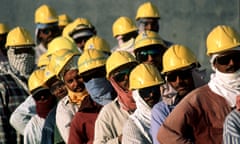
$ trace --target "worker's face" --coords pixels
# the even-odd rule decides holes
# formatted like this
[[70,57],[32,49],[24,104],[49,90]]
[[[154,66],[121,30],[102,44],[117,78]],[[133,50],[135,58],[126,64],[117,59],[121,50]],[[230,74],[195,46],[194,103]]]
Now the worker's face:
[[133,63],[132,64],[126,65],[122,67],[121,67],[113,72],[112,73],[110,77],[114,78],[113,79],[123,90],[128,91],[129,89],[129,75],[132,70],[137,64]]
[[153,86],[145,88],[139,89],[139,93],[142,98],[149,106],[150,107],[152,108],[155,104],[159,102],[160,98],[160,85],[156,85],[154,86]]
[[162,58],[164,51],[165,53],[166,48],[160,45],[155,45],[153,46],[148,46],[137,51],[136,50],[135,56],[136,54],[136,59],[141,63],[146,63],[151,64],[157,67],[160,72],[162,69]]
[[70,70],[66,72],[63,78],[64,80],[65,85],[72,91],[75,92],[81,92],[85,90],[85,86],[83,82],[83,78],[78,74],[78,70],[77,69],[75,70]]
[[216,57],[214,61],[214,67],[219,71],[223,73],[233,73],[240,69],[240,51],[234,50],[236,51],[230,51],[218,54],[220,55]]
[[76,43],[78,48],[82,50],[80,51],[83,51],[86,41],[91,37],[89,36],[85,37],[81,37],[74,39],[75,44]]
[[195,86],[194,87],[194,83],[192,75],[192,71],[193,70],[189,69],[182,70],[181,69],[179,70],[168,72],[167,72],[165,76],[168,83],[170,83],[171,86],[177,91],[179,96],[183,97],[189,93],[189,92],[193,90]]
[[156,32],[159,32],[159,21],[158,23],[159,20],[155,18],[143,18],[145,19],[141,19],[139,20],[141,25],[143,25],[144,29],[144,30],[148,30]]
[[39,39],[40,39],[42,44],[47,48],[47,44],[56,37],[61,35],[61,33],[58,26],[54,26],[47,28],[43,29],[39,29]]
[[61,80],[55,79],[55,81],[51,84],[50,89],[51,93],[55,96],[60,100],[62,98],[67,95],[67,89],[65,85]]

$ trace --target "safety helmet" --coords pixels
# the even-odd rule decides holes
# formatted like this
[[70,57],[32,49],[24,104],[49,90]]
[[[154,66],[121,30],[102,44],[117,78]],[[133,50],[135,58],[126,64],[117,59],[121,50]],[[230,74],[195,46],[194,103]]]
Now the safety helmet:
[[38,60],[37,67],[39,68],[44,67],[48,65],[50,60],[49,61],[49,56],[48,58],[47,53],[45,53],[41,55],[40,56]]
[[42,5],[38,8],[36,9],[35,14],[35,21],[36,25],[38,23],[45,24],[58,22],[58,17],[54,9],[51,7],[45,4],[43,5]]
[[16,27],[9,31],[8,36],[7,34],[7,38],[6,47],[8,47],[15,46],[13,47],[21,46],[34,45],[34,42],[30,34],[25,28],[21,27],[17,26],[19,27]]
[[142,48],[143,47],[151,45],[156,45],[158,44],[163,46],[166,47],[162,39],[159,35],[158,33],[151,31],[150,31],[146,30],[148,31],[144,31],[140,33],[139,33],[135,40],[134,47],[134,51],[135,51]]
[[116,51],[112,53],[108,58],[106,62],[106,73],[107,71],[106,77],[109,78],[111,72],[115,70],[121,66],[126,64],[133,63],[138,63],[132,54],[126,51]]
[[4,34],[10,31],[9,30],[9,29],[6,24],[2,23],[0,23],[0,34]]
[[75,56],[79,56],[80,54],[81,53],[76,53],[70,50],[66,49],[62,49],[60,50],[59,50],[52,54],[51,57],[49,64],[52,70],[54,70],[54,72],[58,77],[59,78],[60,78],[60,74],[63,69],[70,60]]
[[68,39],[73,42],[75,41],[70,37],[69,33],[72,32],[73,26],[73,25],[74,24],[70,23],[68,24],[64,27],[64,28],[62,32],[62,36]]
[[157,7],[150,2],[146,2],[142,4],[141,4],[138,9],[137,12],[135,19],[138,20],[141,18],[155,18],[159,19],[160,17],[159,11],[158,11]]
[[105,66],[107,58],[108,58],[108,56],[102,52],[94,49],[87,49],[89,50],[84,50],[84,51],[80,57],[78,61],[78,64],[79,74],[81,74],[90,70],[104,66]]
[[44,70],[42,69],[38,69],[34,71],[33,71],[28,80],[28,87],[31,94],[36,90],[42,87],[46,87],[44,84]]
[[44,70],[44,81],[43,79],[44,83],[45,85],[48,81],[56,76],[55,71],[52,66],[53,65],[47,65]]
[[94,49],[105,52],[110,53],[111,53],[110,47],[106,40],[98,36],[93,36],[89,39],[88,39],[84,47],[84,50],[93,49]]
[[150,64],[142,64],[144,63],[137,65],[131,72],[129,78],[129,86],[131,90],[144,88],[156,85],[163,84],[164,82],[164,81],[160,75],[160,74],[157,68]]
[[77,48],[76,44],[68,39],[64,37],[60,36],[61,37],[57,37],[52,40],[48,45],[48,48],[46,53],[48,57],[49,56],[50,56],[57,51],[62,49],[66,49],[71,51],[75,53],[80,53]]
[[112,27],[113,37],[120,36],[118,35],[122,35],[135,31],[137,31],[137,28],[135,24],[130,18],[123,16],[121,17],[120,17],[114,22]]
[[58,16],[58,25],[61,26],[65,26],[69,24],[71,20],[70,19],[68,15],[66,14],[62,14]]
[[181,45],[175,44],[177,45],[173,45],[167,49],[163,55],[163,68],[162,73],[164,73],[176,70],[190,66],[195,63],[197,64],[198,63],[196,58],[194,54],[192,53],[190,49],[182,45]]
[[206,44],[207,46],[207,55],[210,55],[214,53],[217,53],[232,49],[236,47],[240,46],[240,36],[238,32],[231,27],[226,25],[219,25],[214,28],[213,29],[208,35]]

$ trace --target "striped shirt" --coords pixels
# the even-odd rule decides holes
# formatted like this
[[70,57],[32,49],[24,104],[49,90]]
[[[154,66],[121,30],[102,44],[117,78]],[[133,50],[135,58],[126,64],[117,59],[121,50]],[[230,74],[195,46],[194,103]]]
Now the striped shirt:
[[240,144],[240,111],[239,111],[235,109],[235,110],[232,111],[226,118],[224,124],[223,143],[226,144]]

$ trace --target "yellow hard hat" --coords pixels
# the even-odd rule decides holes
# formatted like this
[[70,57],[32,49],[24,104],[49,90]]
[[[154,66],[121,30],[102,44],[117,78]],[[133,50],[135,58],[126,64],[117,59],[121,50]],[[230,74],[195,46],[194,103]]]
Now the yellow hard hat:
[[214,53],[217,53],[232,49],[236,47],[240,46],[240,36],[238,32],[231,27],[230,26],[222,25],[218,25],[208,34],[206,43],[207,47],[207,55],[210,55]]
[[21,46],[34,45],[34,42],[30,34],[25,28],[21,27],[16,27],[9,31],[9,32],[7,36],[6,48],[7,47],[8,47],[15,46],[13,47]]
[[110,47],[106,40],[98,36],[93,36],[89,39],[88,39],[84,47],[84,51],[90,49],[94,49],[105,52],[110,53],[111,53]]
[[177,45],[173,45],[167,49],[163,55],[163,68],[162,73],[164,73],[176,70],[190,66],[195,63],[197,64],[198,63],[196,58],[194,54],[190,51],[190,49],[182,45],[181,45],[175,44]]
[[58,25],[61,26],[65,26],[69,24],[71,20],[70,19],[68,15],[66,14],[62,14],[58,16]]
[[61,37],[57,37],[52,40],[48,45],[48,48],[46,54],[47,56],[51,56],[54,53],[59,50],[66,49],[71,51],[75,53],[80,53],[77,48],[76,44],[68,39],[64,37],[60,36]]
[[9,30],[9,29],[6,24],[2,23],[0,23],[0,34],[4,34],[10,31]]
[[141,18],[158,18],[159,20],[160,16],[159,12],[157,8],[157,7],[150,2],[146,2],[142,4],[141,4],[138,9],[137,12],[135,19],[138,20]]
[[36,9],[35,14],[35,21],[36,25],[38,23],[45,24],[58,22],[58,17],[54,9],[49,6],[45,4],[43,5],[42,5],[38,8]]
[[68,39],[73,42],[75,41],[70,37],[69,33],[70,34],[72,32],[73,28],[73,24],[72,23],[68,23],[70,24],[67,24],[64,28],[62,32],[62,36]]
[[79,56],[80,54],[67,49],[63,49],[59,50],[52,54],[51,57],[49,64],[48,64],[51,69],[55,71],[54,72],[58,77],[59,78],[60,78],[60,74],[69,61],[75,56]]
[[46,83],[50,81],[48,80],[50,80],[56,76],[55,71],[52,66],[53,65],[47,65],[44,70],[44,80],[43,80],[45,85],[46,84],[48,84]]
[[135,40],[134,49],[135,52],[136,50],[146,46],[152,45],[156,45],[158,44],[163,46],[166,47],[163,41],[159,35],[158,33],[151,31],[144,31],[140,33],[139,33]]
[[138,63],[132,54],[126,51],[116,51],[112,53],[108,58],[106,62],[106,73],[107,71],[106,77],[109,78],[111,72],[115,70],[121,66],[122,66],[126,64],[133,63]]
[[44,84],[44,70],[42,69],[38,69],[34,71],[33,71],[28,80],[28,87],[31,94],[36,90],[42,87],[46,87]]
[[131,90],[138,89],[140,89],[156,85],[163,84],[164,82],[164,81],[160,75],[159,70],[158,72],[157,68],[150,64],[139,64],[131,71],[129,81],[129,86]]
[[113,37],[115,37],[119,35],[123,35],[134,31],[137,31],[137,28],[134,22],[128,17],[123,16],[121,17],[120,17],[114,22],[112,27]]
[[39,68],[47,66],[49,63],[49,56],[48,58],[47,53],[45,53],[41,55],[40,56],[38,60],[37,67],[39,67]]
[[105,66],[107,58],[108,58],[108,56],[102,52],[94,49],[88,49],[90,50],[85,50],[80,57],[78,61],[78,64],[79,74],[81,74],[90,70],[103,66]]

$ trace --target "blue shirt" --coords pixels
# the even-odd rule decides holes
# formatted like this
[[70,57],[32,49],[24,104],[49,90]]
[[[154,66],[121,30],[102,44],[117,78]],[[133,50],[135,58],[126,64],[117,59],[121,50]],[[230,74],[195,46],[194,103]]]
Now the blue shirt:
[[159,144],[159,143],[157,139],[157,134],[160,127],[163,123],[166,118],[175,107],[177,105],[168,105],[164,102],[162,101],[154,105],[154,107],[153,107],[151,112],[152,112],[151,122],[150,133],[152,137],[153,143],[154,144]]

